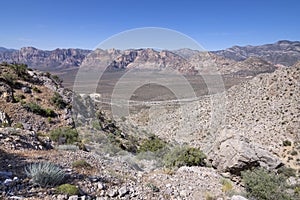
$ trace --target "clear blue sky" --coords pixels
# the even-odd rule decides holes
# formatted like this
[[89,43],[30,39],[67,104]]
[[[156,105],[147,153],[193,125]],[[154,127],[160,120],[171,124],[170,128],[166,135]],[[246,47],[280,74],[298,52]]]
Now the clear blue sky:
[[144,27],[162,27],[176,30],[186,34],[196,40],[207,50],[223,49],[235,45],[255,45],[269,43],[284,39],[291,40],[300,40],[300,0],[294,0],[218,0],[193,0],[104,0],[1,0],[0,5],[1,9],[0,14],[1,21],[0,38],[0,46],[8,48],[19,48],[25,46],[32,46],[43,49],[67,48],[71,47],[92,49],[105,39],[120,32],[130,29]]

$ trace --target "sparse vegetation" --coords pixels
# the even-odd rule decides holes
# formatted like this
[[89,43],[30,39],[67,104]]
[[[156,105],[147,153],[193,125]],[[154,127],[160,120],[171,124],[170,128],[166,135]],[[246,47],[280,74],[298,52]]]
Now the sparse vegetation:
[[41,90],[39,89],[40,88],[34,87],[32,88],[33,92],[37,93],[41,93]]
[[283,142],[283,146],[291,146],[292,145],[291,141],[287,140],[284,140]]
[[3,78],[8,85],[13,86],[16,84],[16,80],[17,78],[14,74],[8,73],[6,73],[2,75]]
[[166,147],[167,143],[162,140],[155,135],[153,134],[149,136],[148,139],[144,140],[140,146],[138,150],[138,152],[146,152],[148,151],[155,152],[162,149]]
[[290,154],[293,156],[298,155],[298,152],[295,150],[293,150]]
[[14,101],[16,102],[20,102],[24,99],[26,98],[23,94],[19,94],[14,96]]
[[72,163],[72,167],[77,168],[87,168],[87,169],[91,168],[91,165],[87,162],[84,160],[78,160]]
[[18,77],[20,77],[25,78],[25,77],[27,74],[27,65],[25,64],[12,64],[9,66],[13,69],[14,69],[15,72]]
[[36,163],[28,165],[25,169],[25,171],[26,175],[32,179],[33,183],[42,187],[50,187],[55,186],[59,184],[64,180],[65,174],[63,170],[58,166],[54,164],[50,163],[40,162],[42,163]]
[[222,182],[222,191],[225,193],[229,193],[233,190],[233,186],[231,181],[227,179],[222,179],[221,184]]
[[45,109],[41,107],[41,106],[36,103],[30,102],[31,103],[26,103],[22,106],[29,111],[38,115],[40,115],[46,117],[56,117],[56,114],[52,109],[48,108]]
[[63,185],[58,186],[56,189],[58,193],[69,195],[79,195],[80,192],[79,191],[78,187],[74,186],[76,185],[67,184],[63,184]]
[[281,167],[277,170],[278,173],[283,175],[287,177],[296,176],[296,170],[293,169],[288,167],[283,166]]
[[191,166],[204,166],[206,165],[205,158],[206,160],[206,155],[199,149],[187,146],[176,146],[169,152],[164,156],[164,160],[163,161],[165,166],[168,167],[172,167]]
[[261,168],[259,169],[255,169],[242,172],[242,180],[245,184],[245,188],[248,194],[248,197],[263,200],[285,200],[290,199],[290,197],[286,192],[287,187],[286,182],[286,178],[285,176],[280,174],[278,175],[272,172],[268,172],[267,170]]
[[63,99],[59,93],[55,92],[51,99],[50,98],[50,102],[58,108],[60,109],[64,109],[66,106],[66,104]]
[[152,183],[148,183],[147,182],[146,187],[150,188],[153,192],[159,192],[160,191],[158,187]]
[[79,142],[79,137],[78,133],[76,129],[73,129],[69,127],[63,127],[51,131],[50,135],[50,139],[58,143],[59,144],[74,144],[75,142]]
[[23,124],[19,122],[15,124],[14,127],[17,128],[23,129]]

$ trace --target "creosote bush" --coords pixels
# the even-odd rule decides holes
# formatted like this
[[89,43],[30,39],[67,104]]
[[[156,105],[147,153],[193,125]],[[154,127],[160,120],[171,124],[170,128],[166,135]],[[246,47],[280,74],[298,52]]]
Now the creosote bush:
[[148,139],[144,140],[141,144],[138,150],[138,152],[145,152],[149,151],[151,152],[155,152],[162,149],[167,146],[166,142],[165,142],[156,136],[156,135],[153,134],[149,136]]
[[74,144],[74,143],[79,141],[79,136],[77,130],[69,127],[62,127],[51,131],[50,135],[50,139],[60,144]]
[[63,180],[65,176],[65,172],[58,166],[52,163],[40,162],[42,163],[37,163],[31,164],[25,167],[25,172],[28,177],[30,177],[33,183],[42,187],[50,187],[55,186],[61,183]]
[[291,199],[289,195],[286,192],[287,187],[286,182],[286,176],[280,174],[276,174],[272,172],[268,172],[268,171],[262,168],[259,169],[249,170],[242,172],[242,181],[244,182],[247,193],[249,198],[253,198],[263,200],[286,200]]
[[206,161],[205,163],[206,155],[199,149],[187,146],[177,146],[172,149],[165,155],[163,160],[165,167],[172,167],[191,166],[206,166]]

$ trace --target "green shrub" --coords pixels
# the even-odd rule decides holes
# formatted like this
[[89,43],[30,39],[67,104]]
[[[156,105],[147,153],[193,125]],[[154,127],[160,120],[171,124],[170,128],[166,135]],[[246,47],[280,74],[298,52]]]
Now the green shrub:
[[84,160],[78,160],[74,162],[73,161],[72,166],[75,168],[91,168],[91,165],[87,162]]
[[295,150],[293,150],[290,154],[293,156],[297,155],[299,153]]
[[21,77],[26,78],[27,74],[27,65],[25,64],[14,64],[10,66],[14,69],[14,70],[18,77]]
[[155,135],[150,135],[148,139],[143,141],[138,150],[138,152],[145,152],[149,151],[151,152],[155,152],[162,149],[166,147],[167,143],[163,141]]
[[242,174],[242,180],[245,185],[245,188],[247,192],[248,196],[248,197],[263,200],[283,200],[290,199],[289,195],[287,194],[285,190],[287,189],[286,181],[286,177],[283,175],[278,175],[272,172],[268,172],[267,170],[260,168],[262,169],[258,169],[243,171]]
[[44,111],[45,115],[44,113],[44,116],[48,117],[52,118],[50,117],[55,117],[56,115],[56,114],[52,109],[48,108],[47,107]]
[[23,124],[19,122],[15,124],[14,127],[17,128],[23,129]]
[[55,186],[59,184],[64,180],[65,174],[63,170],[58,166],[52,163],[48,163],[42,162],[41,163],[37,163],[31,164],[26,167],[25,168],[25,172],[28,177],[30,177],[33,183],[42,187],[50,187]]
[[102,128],[100,124],[100,122],[99,122],[95,120],[91,122],[92,126],[95,130],[101,130]]
[[7,127],[10,127],[10,124],[6,122],[2,122],[0,125],[0,127],[5,127],[3,128]]
[[6,73],[2,75],[5,81],[8,85],[13,86],[17,83],[16,82],[17,77],[13,74],[9,73]]
[[22,100],[26,98],[23,94],[18,94],[20,95],[15,95],[14,98],[15,103],[16,102],[20,102]]
[[224,193],[228,193],[232,191],[233,190],[233,186],[231,181],[226,179],[222,179],[221,184],[222,182],[222,190]]
[[293,169],[288,167],[283,166],[281,167],[277,170],[278,173],[283,175],[287,177],[296,176],[296,170]]
[[55,92],[51,99],[50,100],[52,104],[56,106],[56,107],[60,109],[64,109],[66,106],[66,104],[63,99],[59,93]]
[[40,88],[34,87],[32,88],[33,92],[37,93],[41,93],[41,90],[39,89]]
[[51,131],[50,135],[50,139],[60,144],[72,144],[79,141],[79,136],[77,131],[76,130],[69,127],[63,127]]
[[45,109],[43,108],[39,105],[35,103],[29,102],[31,103],[26,103],[22,106],[29,111],[34,113],[38,115],[40,115],[46,117],[56,117],[56,113],[51,109],[47,108]]
[[63,185],[58,186],[56,189],[58,193],[60,193],[68,195],[79,195],[80,193],[78,187],[74,186],[76,185],[67,184],[63,184]]
[[283,142],[283,146],[291,146],[292,143],[290,142],[292,141],[286,140],[284,141]]
[[163,161],[165,166],[168,167],[172,167],[191,166],[204,166],[206,165],[205,158],[206,160],[206,155],[199,149],[187,146],[178,146],[174,148],[165,155]]
[[160,191],[158,187],[152,183],[148,183],[147,182],[146,187],[150,188],[153,192],[159,192]]

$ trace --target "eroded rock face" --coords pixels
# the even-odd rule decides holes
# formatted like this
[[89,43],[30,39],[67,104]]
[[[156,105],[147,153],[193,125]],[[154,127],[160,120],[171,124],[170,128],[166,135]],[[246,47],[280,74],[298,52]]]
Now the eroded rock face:
[[253,167],[260,166],[269,169],[275,169],[281,165],[282,165],[281,161],[275,156],[267,150],[262,146],[253,142],[251,143],[240,134],[236,131],[232,130],[224,129],[218,138],[213,150],[210,154],[210,158],[212,159],[212,163],[214,167],[221,171],[229,172],[233,174],[237,174],[239,175],[241,171],[249,169]]

